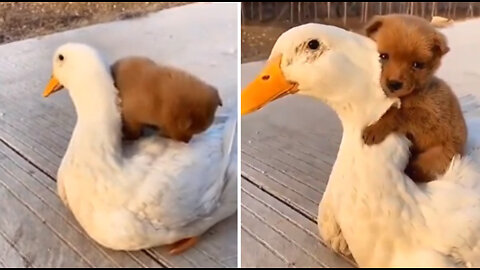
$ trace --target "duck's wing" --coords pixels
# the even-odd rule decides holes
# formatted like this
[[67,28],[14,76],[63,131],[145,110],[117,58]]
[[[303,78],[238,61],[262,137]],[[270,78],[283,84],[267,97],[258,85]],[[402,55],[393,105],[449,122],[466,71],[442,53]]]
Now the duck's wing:
[[[184,227],[200,219],[215,219],[215,212],[224,206],[224,201],[236,200],[236,186],[229,183],[236,180],[236,154],[234,150],[236,134],[236,119],[229,118],[226,122],[214,125],[204,133],[197,136],[188,144],[176,142],[162,138],[146,141],[139,149],[140,153],[132,157],[133,168],[132,176],[137,179],[137,186],[131,186],[132,198],[129,202],[128,208],[134,215],[160,228],[175,228]],[[221,209],[221,212],[232,214],[235,207],[232,203],[228,203],[228,209]],[[227,193],[235,198],[225,198]],[[161,140],[157,144],[155,140]]]
[[219,173],[215,182],[220,187],[214,187],[209,190],[211,194],[205,194],[209,198],[215,198],[222,195],[224,189],[227,185],[226,181],[229,181],[228,172],[229,167],[232,160],[236,136],[237,126],[237,118],[231,118],[226,121],[224,130],[223,143],[222,148],[223,156],[220,163]]

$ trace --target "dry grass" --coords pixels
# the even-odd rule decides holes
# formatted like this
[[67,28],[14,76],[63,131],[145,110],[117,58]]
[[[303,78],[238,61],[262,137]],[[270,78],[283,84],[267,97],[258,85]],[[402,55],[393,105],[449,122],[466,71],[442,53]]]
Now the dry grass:
[[[241,48],[242,52],[241,59],[242,63],[260,60],[267,58],[277,38],[286,30],[297,25],[314,21],[305,21],[305,22],[293,24],[286,22],[265,23],[253,25],[242,25],[242,41]],[[320,23],[333,25],[357,32],[361,29],[364,24],[360,22],[360,18],[349,18],[347,26],[344,26],[341,18],[333,18],[329,20],[323,19],[314,22]]]
[[187,2],[35,2],[31,3],[15,2],[0,2],[0,44],[37,36],[48,34],[98,23],[130,18],[142,16],[151,12],[176,6],[187,4]]

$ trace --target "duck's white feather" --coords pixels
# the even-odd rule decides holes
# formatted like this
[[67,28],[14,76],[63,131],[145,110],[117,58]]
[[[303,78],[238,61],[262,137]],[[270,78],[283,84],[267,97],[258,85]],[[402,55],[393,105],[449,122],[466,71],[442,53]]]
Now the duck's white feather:
[[[395,101],[385,97],[379,85],[380,66],[375,44],[369,39],[331,26],[308,24],[289,30],[280,37],[271,54],[282,54],[282,69],[287,80],[297,83],[301,93],[322,100],[335,110],[342,122],[343,134],[336,161],[333,167],[325,193],[319,206],[318,224],[320,233],[325,242],[335,250],[347,254],[351,253],[361,267],[428,267],[457,266],[480,266],[480,131],[480,120],[477,101],[462,102],[466,115],[469,132],[467,156],[453,160],[448,171],[436,181],[417,185],[403,173],[409,158],[409,142],[403,135],[391,134],[380,145],[368,146],[362,142],[362,130],[368,125],[378,120]],[[293,51],[295,47],[314,38],[319,39],[324,53],[312,62],[311,51]]]
[[[54,63],[54,75],[68,88],[77,112],[78,118],[71,140],[58,172],[58,186],[60,195],[87,233],[98,242],[109,248],[123,250],[134,250],[172,243],[182,239],[200,235],[216,223],[233,214],[236,210],[236,188],[237,182],[236,153],[232,151],[236,125],[236,117],[231,117],[224,122],[215,124],[205,132],[196,136],[187,144],[156,136],[143,139],[134,144],[122,146],[120,142],[120,122],[119,111],[116,101],[116,92],[111,77],[103,63],[97,59],[97,53],[86,45],[66,44],[56,52],[65,54],[65,64]],[[80,60],[88,62],[82,71],[82,63],[66,66],[75,62],[75,54],[81,54]],[[75,82],[75,76],[91,76]]]

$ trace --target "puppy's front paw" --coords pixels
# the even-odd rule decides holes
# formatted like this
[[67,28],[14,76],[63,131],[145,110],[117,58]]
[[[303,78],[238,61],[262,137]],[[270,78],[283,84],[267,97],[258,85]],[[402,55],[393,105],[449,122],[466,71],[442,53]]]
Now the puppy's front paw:
[[408,164],[405,170],[405,172],[413,181],[417,183],[428,182],[434,180],[434,176],[431,175],[427,173],[419,166],[414,162]]
[[386,137],[388,134],[385,129],[383,129],[376,125],[372,125],[365,128],[362,135],[362,138],[365,144],[370,145],[381,143]]

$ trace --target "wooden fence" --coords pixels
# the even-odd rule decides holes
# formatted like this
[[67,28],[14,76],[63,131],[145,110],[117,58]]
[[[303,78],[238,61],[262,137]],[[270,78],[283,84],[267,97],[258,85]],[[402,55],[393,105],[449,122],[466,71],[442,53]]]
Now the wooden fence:
[[334,20],[346,27],[350,19],[362,23],[366,22],[371,16],[379,14],[400,13],[416,15],[429,19],[433,16],[440,16],[448,18],[457,19],[472,17],[480,15],[480,3],[474,2],[242,2],[242,24],[275,23],[285,23],[296,24],[309,22]]

